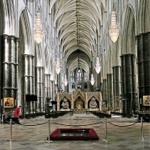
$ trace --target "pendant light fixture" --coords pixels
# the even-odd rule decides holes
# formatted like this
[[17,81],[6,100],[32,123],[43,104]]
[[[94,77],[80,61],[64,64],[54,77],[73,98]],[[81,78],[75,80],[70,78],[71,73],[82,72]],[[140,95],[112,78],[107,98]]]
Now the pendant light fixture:
[[116,22],[116,12],[114,11],[112,11],[111,16],[111,24],[109,28],[109,35],[111,39],[114,43],[117,41],[119,34],[119,30],[118,26]]
[[90,79],[91,85],[94,85],[95,82],[93,74],[91,74],[91,81]]
[[37,44],[38,42],[38,44],[41,43],[43,37],[43,33],[41,19],[41,15],[39,9],[38,12],[37,11],[35,20],[34,29],[34,38]]
[[64,84],[66,87],[68,83],[66,75],[65,76],[64,80]]
[[97,55],[95,68],[97,74],[99,74],[101,70],[101,66],[100,61],[98,56]]
[[56,64],[56,68],[55,68],[57,75],[59,74],[61,70],[59,58],[57,58]]

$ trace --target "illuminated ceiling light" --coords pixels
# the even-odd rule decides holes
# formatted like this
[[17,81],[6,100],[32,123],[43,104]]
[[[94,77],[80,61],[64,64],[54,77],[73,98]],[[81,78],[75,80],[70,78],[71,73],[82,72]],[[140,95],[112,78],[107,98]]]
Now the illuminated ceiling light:
[[93,74],[91,74],[91,81],[90,79],[91,85],[94,85],[95,82]]
[[100,64],[99,57],[97,57],[96,60],[96,64],[95,69],[97,74],[99,74],[101,70],[101,65]]
[[40,12],[37,12],[36,15],[35,23],[34,28],[34,38],[35,40],[38,44],[41,43],[43,35],[43,33],[41,21],[41,17]]
[[117,41],[119,34],[119,30],[118,26],[116,22],[116,12],[114,11],[112,11],[111,18],[111,24],[109,28],[109,35],[111,39],[114,43]]
[[59,74],[61,70],[59,59],[57,59],[56,64],[56,68],[55,69],[57,74]]
[[66,87],[68,83],[66,75],[65,74],[64,84]]

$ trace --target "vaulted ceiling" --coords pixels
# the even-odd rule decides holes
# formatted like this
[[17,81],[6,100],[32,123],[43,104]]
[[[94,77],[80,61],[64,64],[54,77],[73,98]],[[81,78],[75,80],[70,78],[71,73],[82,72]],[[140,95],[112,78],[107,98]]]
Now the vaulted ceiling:
[[[97,50],[98,38],[101,34],[101,28],[103,24],[102,19],[103,21],[102,15],[104,11],[105,4],[105,0],[51,0],[51,6],[50,10],[54,17],[54,21],[53,23],[54,27],[56,30],[56,34],[60,42],[60,50],[64,52],[64,54],[65,58],[68,63],[69,67],[74,68],[78,67],[79,62],[78,62],[80,59],[80,63],[83,68],[89,68],[90,62],[91,64],[92,57]],[[78,52],[82,52],[82,56],[78,56],[81,54]],[[73,60],[71,55],[73,54],[74,58]],[[88,55],[89,59],[86,59]]]

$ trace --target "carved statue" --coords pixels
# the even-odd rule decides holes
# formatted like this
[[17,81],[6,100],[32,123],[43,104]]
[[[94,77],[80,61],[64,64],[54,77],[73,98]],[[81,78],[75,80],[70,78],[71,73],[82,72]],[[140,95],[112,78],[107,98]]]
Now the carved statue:
[[97,108],[97,103],[94,97],[93,97],[90,102],[89,106],[92,110],[93,109]]
[[65,97],[62,103],[62,108],[64,109],[68,109],[69,108],[69,104],[66,98]]

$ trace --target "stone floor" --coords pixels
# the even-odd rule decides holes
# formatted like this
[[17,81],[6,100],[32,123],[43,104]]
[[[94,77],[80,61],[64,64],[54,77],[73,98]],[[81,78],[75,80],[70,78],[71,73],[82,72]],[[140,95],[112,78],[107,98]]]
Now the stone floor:
[[[145,122],[143,123],[143,127],[144,131],[141,135],[141,122],[136,123],[138,119],[134,118],[123,118],[115,116],[111,118],[106,120],[103,118],[99,119],[91,114],[75,114],[72,116],[69,114],[65,115],[65,116],[50,120],[50,131],[52,132],[57,128],[84,127],[90,127],[94,128],[101,140],[95,141],[56,141],[48,142],[46,139],[48,135],[49,131],[49,127],[48,125],[49,119],[45,119],[44,117],[40,117],[31,119],[23,119],[19,121],[23,124],[19,125],[13,124],[12,127],[12,140],[10,141],[10,124],[0,124],[0,150],[150,150],[150,124]],[[107,138],[106,135],[105,124],[107,124]],[[142,139],[142,135],[144,136]]]

